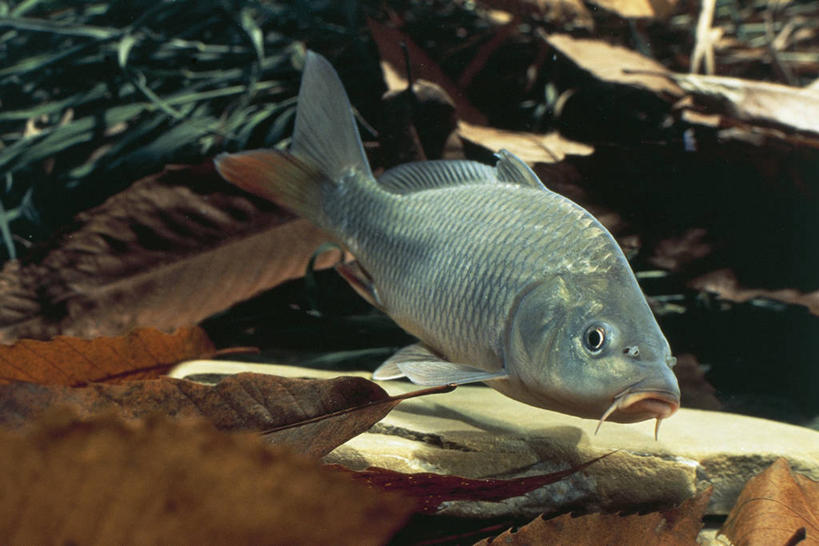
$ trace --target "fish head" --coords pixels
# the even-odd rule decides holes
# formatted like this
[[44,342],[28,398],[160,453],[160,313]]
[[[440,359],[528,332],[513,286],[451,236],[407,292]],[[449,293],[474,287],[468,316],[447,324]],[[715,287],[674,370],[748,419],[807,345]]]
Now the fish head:
[[616,279],[608,275],[584,275],[566,280],[564,275],[533,283],[519,295],[507,322],[505,363],[510,379],[499,390],[526,403],[582,417],[621,422],[634,422],[652,418],[661,419],[671,416],[679,407],[680,391],[672,368],[676,361],[637,283],[628,277]]

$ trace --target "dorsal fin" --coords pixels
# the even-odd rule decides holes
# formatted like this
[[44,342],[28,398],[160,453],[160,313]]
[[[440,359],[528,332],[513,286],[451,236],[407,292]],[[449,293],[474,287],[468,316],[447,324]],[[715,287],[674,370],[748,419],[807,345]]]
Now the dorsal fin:
[[537,176],[531,168],[522,160],[507,150],[503,149],[496,154],[498,161],[496,165],[497,179],[502,182],[512,183],[534,188],[539,189],[548,189]]
[[549,191],[527,164],[513,154],[504,149],[497,153],[498,163],[493,167],[469,160],[436,160],[403,164],[388,170],[379,177],[379,183],[385,189],[394,193],[404,194],[431,189],[471,184],[509,183]]
[[331,64],[319,54],[308,50],[299,93],[296,118],[291,149],[292,154],[316,167],[326,176],[335,181],[351,169],[366,175],[373,176],[365,154],[349,100],[342,84]]
[[433,160],[428,161],[408,163],[389,169],[378,178],[379,184],[385,189],[394,193],[404,194],[431,189],[460,185],[497,182],[496,173],[494,168],[477,162],[464,160]]

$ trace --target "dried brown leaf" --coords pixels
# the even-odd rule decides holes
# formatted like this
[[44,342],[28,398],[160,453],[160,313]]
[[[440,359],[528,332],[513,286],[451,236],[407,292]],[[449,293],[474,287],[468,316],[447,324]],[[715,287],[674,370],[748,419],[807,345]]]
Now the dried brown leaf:
[[521,17],[531,17],[551,23],[560,28],[570,27],[587,29],[591,31],[594,27],[594,20],[591,14],[582,1],[578,0],[480,0],[480,4],[495,10],[499,10]]
[[503,149],[510,151],[532,166],[537,163],[555,163],[561,161],[568,155],[586,156],[592,154],[594,150],[592,146],[567,139],[555,132],[547,134],[540,134],[510,131],[488,127],[480,126],[461,121],[458,126],[458,135],[464,139],[484,147],[493,152]]
[[672,15],[677,5],[677,0],[589,0],[591,4],[612,12],[624,18],[631,19],[639,18],[642,19],[664,19]]
[[0,384],[18,381],[75,386],[91,382],[108,382],[126,379],[136,379],[159,376],[181,361],[197,358],[214,351],[213,345],[201,327],[181,328],[171,335],[152,329],[137,329],[123,336],[89,340],[60,336],[50,341],[20,340],[10,346],[0,346]]
[[695,101],[709,114],[718,113],[731,118],[765,126],[772,126],[810,134],[814,136],[819,135],[819,90],[808,88],[800,88],[774,83],[719,76],[668,73],[668,77],[693,97]]
[[446,391],[448,387],[419,391],[400,397],[391,397],[376,384],[363,378],[343,377],[327,380],[287,378],[261,374],[246,373],[227,377],[213,387],[189,381],[165,377],[153,380],[131,381],[118,384],[94,384],[81,388],[20,383],[0,385],[0,426],[19,427],[38,418],[50,407],[66,406],[82,418],[112,410],[124,418],[133,419],[157,413],[182,417],[207,417],[218,429],[265,431],[270,442],[294,447],[303,453],[320,457],[351,438],[365,431],[382,418],[402,400],[423,394]]
[[476,545],[501,544],[525,545],[532,544],[547,544],[556,546],[569,545],[575,546],[609,544],[631,544],[645,546],[689,546],[696,543],[696,538],[702,526],[701,521],[711,495],[710,489],[682,503],[679,507],[665,511],[631,515],[605,514],[597,513],[577,517],[567,514],[545,520],[541,517],[515,531],[511,529],[498,536],[478,542]]
[[798,544],[806,546],[819,544],[819,483],[799,474],[792,473],[786,459],[780,458],[767,469],[747,482],[719,534],[727,536],[733,544],[746,546],[781,544]]
[[395,496],[375,492],[294,453],[262,444],[248,434],[224,434],[201,422],[173,422],[161,417],[130,424],[109,416],[82,422],[72,418],[54,416],[23,436],[0,429],[0,467],[15,470],[0,472],[0,542],[13,544],[383,544],[403,524],[411,507]]
[[[169,167],[160,174],[142,179],[94,209],[79,214],[72,226],[45,248],[23,262],[9,261],[0,274],[0,342],[11,343],[22,337],[46,339],[59,335],[90,337],[119,335],[136,327],[154,327],[165,330],[192,325],[213,314],[274,285],[302,275],[313,252],[327,236],[305,220],[297,219],[268,202],[252,197],[224,182],[209,163],[194,167]],[[329,253],[319,260],[318,266],[329,266],[336,257]]]
[[541,34],[544,40],[581,69],[589,73],[594,77],[604,82],[643,89],[670,100],[677,100],[683,96],[683,90],[666,76],[668,72],[663,65],[634,51],[598,40],[577,38],[563,34]]

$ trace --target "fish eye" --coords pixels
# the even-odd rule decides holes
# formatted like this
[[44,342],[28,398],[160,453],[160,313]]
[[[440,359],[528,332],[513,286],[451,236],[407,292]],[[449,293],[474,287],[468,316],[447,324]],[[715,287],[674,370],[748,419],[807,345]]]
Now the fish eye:
[[583,341],[586,349],[593,353],[599,352],[603,347],[606,341],[606,329],[601,325],[593,325],[587,328],[583,336]]

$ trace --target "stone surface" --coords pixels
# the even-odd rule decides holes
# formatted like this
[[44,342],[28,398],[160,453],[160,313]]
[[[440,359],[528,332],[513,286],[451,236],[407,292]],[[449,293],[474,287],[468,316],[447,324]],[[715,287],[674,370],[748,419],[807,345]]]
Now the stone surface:
[[[557,471],[612,451],[613,454],[565,480],[544,487],[526,495],[497,503],[451,502],[443,510],[451,515],[476,516],[516,515],[533,517],[542,512],[577,507],[608,510],[677,503],[711,484],[714,490],[708,514],[727,514],[747,480],[783,455],[794,470],[819,480],[819,431],[735,414],[683,409],[662,424],[658,441],[653,440],[654,421],[632,424],[605,423],[595,436],[596,422],[535,408],[516,402],[485,386],[463,386],[450,393],[417,398],[402,403],[373,428],[336,449],[324,460],[357,469],[375,466],[403,472],[431,472],[477,478],[513,478]],[[250,371],[287,376],[331,378],[339,373],[294,367],[213,361],[197,361],[183,364],[171,374],[180,377]],[[400,381],[379,383],[391,394],[401,394],[419,387]],[[347,374],[367,377],[367,373]]]

